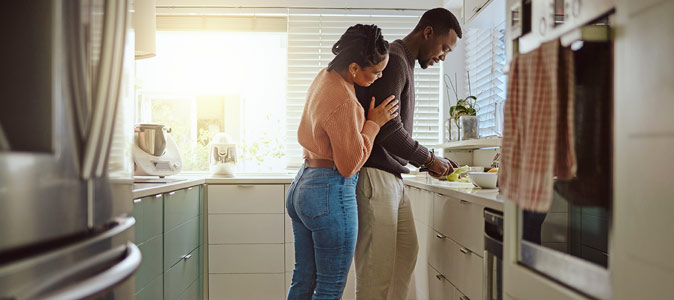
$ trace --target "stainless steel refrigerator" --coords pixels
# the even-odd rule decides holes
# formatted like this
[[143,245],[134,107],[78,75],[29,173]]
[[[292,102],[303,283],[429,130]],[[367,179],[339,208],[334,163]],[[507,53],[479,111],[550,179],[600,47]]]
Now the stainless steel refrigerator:
[[140,262],[140,252],[132,242],[134,219],[126,216],[131,210],[133,164],[131,159],[133,104],[133,38],[130,30],[130,6],[127,0],[32,0],[5,2],[0,12],[0,58],[3,62],[0,77],[0,299],[133,299],[133,275]]

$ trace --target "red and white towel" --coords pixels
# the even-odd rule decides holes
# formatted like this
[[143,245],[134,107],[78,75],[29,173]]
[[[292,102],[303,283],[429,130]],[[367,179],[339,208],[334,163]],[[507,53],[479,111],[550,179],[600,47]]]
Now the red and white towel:
[[504,134],[502,144],[502,153],[499,183],[502,194],[523,209],[540,212],[548,212],[553,198],[553,176],[562,179],[574,178],[576,171],[576,159],[574,150],[573,129],[574,87],[573,55],[570,49],[561,47],[559,41],[552,41],[542,45],[533,52],[517,55],[511,63],[504,120]]

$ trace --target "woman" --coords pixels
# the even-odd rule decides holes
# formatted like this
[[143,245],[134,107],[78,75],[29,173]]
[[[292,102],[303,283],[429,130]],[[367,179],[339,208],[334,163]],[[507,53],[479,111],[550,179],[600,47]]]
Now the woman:
[[336,56],[325,69],[321,70],[308,90],[306,103],[298,131],[298,140],[304,149],[305,162],[289,188],[286,203],[288,213],[292,221],[295,240],[295,267],[287,299],[291,300],[318,299],[340,299],[345,285],[350,265],[354,254],[357,235],[357,207],[355,191],[358,171],[368,158],[376,135],[385,123],[397,116],[397,102],[392,95],[375,108],[373,98],[370,104],[366,121],[363,109],[356,98],[354,84],[367,87],[380,77],[388,61],[388,45],[377,26],[359,24],[349,28],[333,46],[332,51]]

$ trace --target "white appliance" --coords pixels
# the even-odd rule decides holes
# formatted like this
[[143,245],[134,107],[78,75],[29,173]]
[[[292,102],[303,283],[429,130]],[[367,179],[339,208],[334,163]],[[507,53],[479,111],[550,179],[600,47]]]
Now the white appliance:
[[135,165],[134,170],[134,175],[146,175],[163,177],[173,175],[179,173],[182,169],[182,161],[179,149],[170,134],[171,129],[159,124],[138,124],[134,130],[133,160]]
[[209,170],[212,175],[226,175],[233,176],[236,171],[237,156],[236,149],[236,145],[228,134],[224,133],[217,133],[212,140],[210,145],[209,160]]

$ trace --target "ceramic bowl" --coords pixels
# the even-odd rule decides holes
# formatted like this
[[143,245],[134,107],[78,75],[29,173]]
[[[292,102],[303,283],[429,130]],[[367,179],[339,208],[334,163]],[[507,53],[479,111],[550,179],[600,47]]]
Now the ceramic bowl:
[[487,189],[492,189],[496,188],[497,179],[498,177],[498,173],[476,172],[468,172],[468,175],[472,182],[482,188]]

